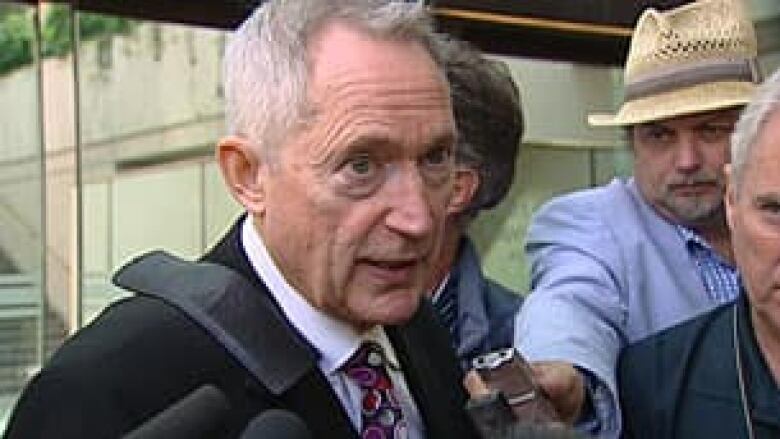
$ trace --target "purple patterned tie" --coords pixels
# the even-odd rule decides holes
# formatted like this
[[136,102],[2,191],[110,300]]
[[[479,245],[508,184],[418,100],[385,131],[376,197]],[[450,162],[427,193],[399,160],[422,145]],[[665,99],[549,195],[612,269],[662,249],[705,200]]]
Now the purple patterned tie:
[[351,358],[342,367],[343,372],[358,385],[362,392],[361,411],[362,425],[361,438],[366,439],[405,439],[407,435],[407,425],[403,417],[401,408],[393,393],[392,383],[385,367],[386,360],[381,346],[373,342],[364,342]]

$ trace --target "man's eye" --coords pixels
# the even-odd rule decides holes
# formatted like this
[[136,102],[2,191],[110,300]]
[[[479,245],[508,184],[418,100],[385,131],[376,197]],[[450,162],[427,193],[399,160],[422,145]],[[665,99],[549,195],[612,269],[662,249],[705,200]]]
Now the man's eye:
[[386,172],[384,163],[369,155],[362,155],[362,154],[346,158],[337,169],[334,176],[334,181],[339,192],[344,195],[353,198],[363,198],[371,195],[381,184],[385,178]]
[[371,176],[372,174],[376,172],[377,166],[374,161],[367,157],[357,157],[351,159],[347,161],[344,167],[346,170],[354,176],[363,178]]
[[762,211],[773,214],[780,214],[780,202],[774,201],[766,201],[759,203],[759,207]]
[[423,165],[431,165],[435,166],[448,164],[450,157],[450,153],[449,149],[445,148],[437,148],[427,153],[423,158]]
[[717,124],[707,124],[700,127],[697,131],[700,139],[708,143],[719,142],[729,137],[733,129],[731,125]]
[[673,136],[668,130],[660,129],[651,129],[646,132],[646,137],[651,140],[657,142],[667,142],[671,140]]
[[454,167],[450,149],[442,147],[430,151],[423,156],[420,160],[419,168],[423,177],[428,184],[436,186],[440,185],[447,181],[452,174]]

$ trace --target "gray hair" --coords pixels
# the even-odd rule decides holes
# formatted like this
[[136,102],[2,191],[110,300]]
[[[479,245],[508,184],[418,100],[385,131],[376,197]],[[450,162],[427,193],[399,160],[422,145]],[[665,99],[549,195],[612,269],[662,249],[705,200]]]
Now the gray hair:
[[750,156],[752,148],[759,139],[764,126],[774,112],[780,110],[780,68],[758,88],[756,94],[743,111],[740,118],[736,124],[731,139],[731,160],[732,178],[734,182],[735,188],[739,189],[744,175],[744,171]]
[[311,39],[324,25],[334,21],[341,21],[373,36],[395,40],[420,42],[440,65],[440,59],[433,47],[433,33],[429,17],[422,2],[407,2],[387,0],[268,0],[261,5],[237,29],[227,43],[223,65],[226,106],[226,118],[228,133],[248,138],[266,159],[273,159],[276,151],[290,131],[303,121],[307,112],[307,81],[309,69],[306,49]]
[[444,58],[445,70],[449,83],[454,116],[458,134],[458,140],[455,147],[455,163],[477,170],[480,178],[480,184],[463,216],[467,219],[475,217],[480,210],[492,208],[502,200],[512,185],[521,138],[524,132],[524,123],[519,92],[507,66],[501,61],[488,59],[467,43],[450,37],[439,35],[440,50]]

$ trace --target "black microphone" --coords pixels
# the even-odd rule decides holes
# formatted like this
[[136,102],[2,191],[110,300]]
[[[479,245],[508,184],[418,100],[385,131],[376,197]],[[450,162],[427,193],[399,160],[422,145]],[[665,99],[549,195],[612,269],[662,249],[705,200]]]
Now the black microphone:
[[312,439],[312,434],[302,419],[298,416],[290,411],[279,409],[270,409],[261,413],[252,420],[239,439]]
[[210,438],[222,423],[230,408],[226,396],[213,385],[207,384],[196,389],[183,398],[151,418],[135,429],[123,436],[124,439],[175,439]]

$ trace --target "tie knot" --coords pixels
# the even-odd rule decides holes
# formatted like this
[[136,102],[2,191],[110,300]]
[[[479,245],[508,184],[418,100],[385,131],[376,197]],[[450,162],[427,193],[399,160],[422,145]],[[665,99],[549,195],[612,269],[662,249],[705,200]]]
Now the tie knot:
[[357,385],[361,391],[360,409],[361,413],[361,438],[366,439],[386,438],[391,439],[406,438],[408,429],[401,407],[393,392],[393,386],[385,365],[389,363],[383,349],[377,342],[364,342],[342,368],[343,373]]
[[386,374],[384,367],[387,363],[383,349],[377,342],[363,342],[348,361],[342,367],[343,371],[360,385],[371,385],[370,381],[373,381],[372,377],[376,377],[377,372],[381,371],[380,374]]

